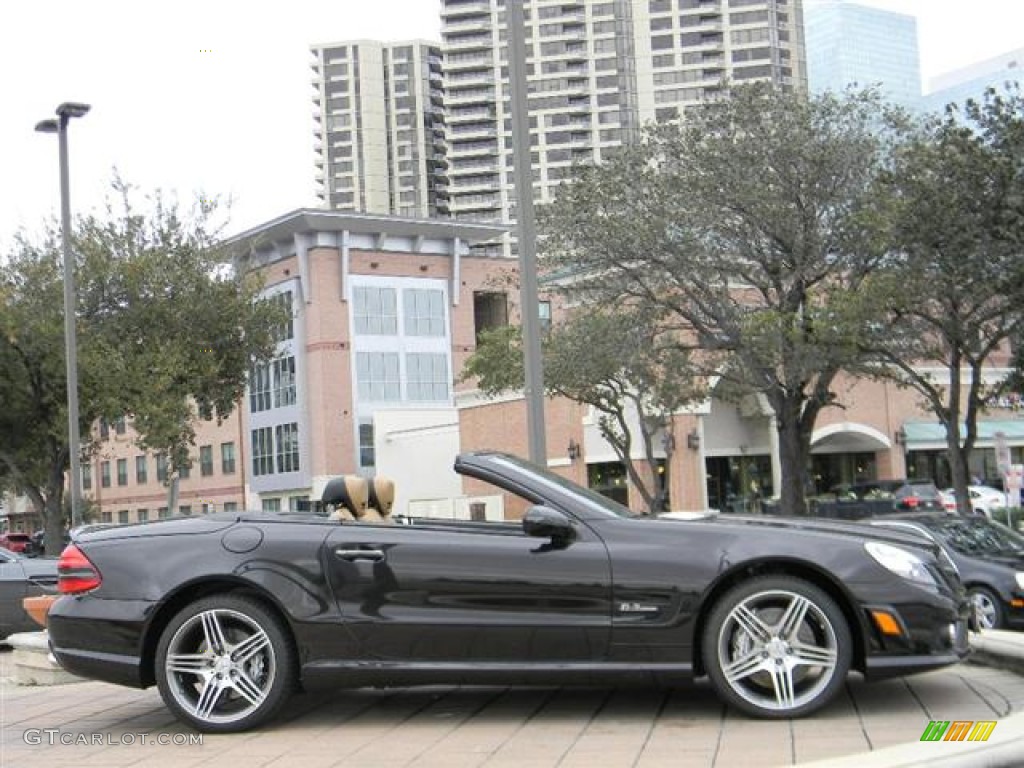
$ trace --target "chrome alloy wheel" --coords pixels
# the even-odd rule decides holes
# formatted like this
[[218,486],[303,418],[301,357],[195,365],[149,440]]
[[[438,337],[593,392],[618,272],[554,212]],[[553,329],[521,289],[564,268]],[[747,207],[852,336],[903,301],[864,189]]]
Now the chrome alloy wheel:
[[208,609],[194,615],[179,627],[170,640],[164,662],[169,692],[179,706],[198,721],[211,724],[229,724],[248,717],[263,705],[273,685],[277,671],[277,660],[273,644],[264,629],[250,617],[238,611],[229,609]]
[[970,593],[970,597],[975,613],[976,621],[980,629],[993,629],[999,626],[1000,609],[991,594],[984,590],[977,590]]
[[755,593],[738,602],[728,613],[719,630],[717,642],[721,671],[727,685],[740,697],[758,708],[783,712],[797,709],[816,699],[827,687],[836,673],[839,649],[836,630],[826,613],[808,597],[788,590],[768,590]]

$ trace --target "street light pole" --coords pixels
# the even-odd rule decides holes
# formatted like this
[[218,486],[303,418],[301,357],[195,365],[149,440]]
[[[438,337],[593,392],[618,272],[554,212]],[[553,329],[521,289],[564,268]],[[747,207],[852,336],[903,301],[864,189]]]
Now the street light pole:
[[81,525],[81,475],[76,326],[76,298],[73,255],[71,248],[71,224],[67,130],[70,118],[81,117],[88,113],[90,106],[82,103],[65,102],[56,108],[57,120],[50,119],[39,122],[36,126],[37,131],[58,134],[59,151],[64,293],[66,370],[69,436],[69,463],[71,503],[71,528]]
[[541,466],[547,466],[546,429],[544,406],[544,387],[539,310],[536,247],[536,225],[534,208],[526,67],[525,22],[523,0],[508,0],[506,4],[507,18],[510,91],[512,115],[512,135],[516,198],[516,215],[520,269],[525,386],[527,417],[529,460]]

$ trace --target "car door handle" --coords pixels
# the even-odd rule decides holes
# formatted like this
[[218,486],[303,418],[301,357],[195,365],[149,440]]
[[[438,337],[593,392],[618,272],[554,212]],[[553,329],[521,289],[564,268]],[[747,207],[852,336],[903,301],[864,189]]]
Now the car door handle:
[[336,556],[342,559],[351,561],[364,560],[374,562],[378,562],[384,560],[385,554],[382,550],[376,549],[335,549]]

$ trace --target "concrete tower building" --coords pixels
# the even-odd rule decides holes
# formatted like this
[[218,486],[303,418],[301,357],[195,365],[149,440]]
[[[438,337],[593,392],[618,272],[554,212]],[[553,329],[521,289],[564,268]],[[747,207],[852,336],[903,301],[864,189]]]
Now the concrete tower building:
[[353,41],[313,46],[314,94],[318,197],[330,209],[419,217],[446,217],[448,213],[440,48],[434,43],[419,41],[384,43],[369,41]]
[[[784,87],[802,89],[807,85],[803,53],[801,0],[525,0],[530,125],[535,197],[542,202],[550,199],[575,162],[598,162],[611,150],[638,137],[644,123],[671,118],[689,106],[721,97],[724,82],[772,81]],[[452,215],[457,219],[499,221],[515,215],[505,0],[442,0],[442,40]]]

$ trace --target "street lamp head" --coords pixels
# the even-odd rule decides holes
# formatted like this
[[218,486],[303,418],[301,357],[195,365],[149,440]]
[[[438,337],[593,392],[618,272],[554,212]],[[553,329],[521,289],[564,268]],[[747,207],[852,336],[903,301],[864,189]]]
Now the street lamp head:
[[57,120],[51,118],[51,119],[42,120],[36,124],[35,129],[37,132],[48,133],[59,133],[59,125]]
[[65,118],[82,117],[90,111],[91,106],[87,104],[74,102],[66,102],[61,104],[57,107],[56,112],[59,116]]

